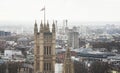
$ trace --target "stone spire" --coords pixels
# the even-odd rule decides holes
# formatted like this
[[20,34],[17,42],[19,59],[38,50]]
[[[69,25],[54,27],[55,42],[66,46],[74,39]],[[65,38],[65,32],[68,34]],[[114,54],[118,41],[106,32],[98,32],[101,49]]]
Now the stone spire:
[[44,32],[46,32],[46,24],[44,22]]
[[52,32],[55,33],[55,24],[53,20],[52,28]]
[[66,50],[65,56],[65,60],[71,61],[71,52],[69,48]]
[[65,56],[63,67],[63,73],[74,73],[74,69],[73,62],[71,60],[71,53],[69,47],[66,51]]
[[43,24],[41,19],[40,30],[40,32],[43,32]]
[[37,24],[35,19],[34,31],[35,36],[38,32],[38,29]]
[[47,31],[49,32],[50,31],[49,26],[49,22],[47,20]]

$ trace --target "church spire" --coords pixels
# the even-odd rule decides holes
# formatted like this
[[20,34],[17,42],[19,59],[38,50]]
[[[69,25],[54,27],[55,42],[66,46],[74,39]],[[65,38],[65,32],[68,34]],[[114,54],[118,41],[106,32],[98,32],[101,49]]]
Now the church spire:
[[38,29],[37,24],[35,19],[34,31],[35,36],[38,32]]

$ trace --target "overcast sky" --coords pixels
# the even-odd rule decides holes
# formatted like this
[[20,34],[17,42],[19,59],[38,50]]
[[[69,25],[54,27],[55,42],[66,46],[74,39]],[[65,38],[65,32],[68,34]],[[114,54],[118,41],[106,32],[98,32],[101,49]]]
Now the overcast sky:
[[40,8],[41,10],[44,6],[45,3],[46,7],[46,15],[48,20],[60,20],[67,19],[71,21],[120,21],[120,0],[0,0],[0,21],[34,21],[35,19],[39,21],[39,20],[43,19],[43,12],[40,12]]

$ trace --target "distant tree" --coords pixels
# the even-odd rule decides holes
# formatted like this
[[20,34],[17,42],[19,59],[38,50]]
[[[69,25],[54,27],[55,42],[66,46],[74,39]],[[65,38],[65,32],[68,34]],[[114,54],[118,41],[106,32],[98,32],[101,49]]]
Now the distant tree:
[[111,42],[90,42],[90,43],[93,47],[94,48],[106,48],[108,50],[106,51],[111,51],[113,49],[117,49],[119,54],[120,50],[119,47],[120,49],[120,42],[111,41],[113,42]]
[[110,68],[110,67],[108,63],[104,62],[93,62],[90,67],[90,72],[93,73],[110,73],[110,70],[109,72]]
[[86,68],[84,63],[78,62],[75,61],[74,64],[74,69],[75,73],[87,73],[88,69],[87,71],[87,68]]

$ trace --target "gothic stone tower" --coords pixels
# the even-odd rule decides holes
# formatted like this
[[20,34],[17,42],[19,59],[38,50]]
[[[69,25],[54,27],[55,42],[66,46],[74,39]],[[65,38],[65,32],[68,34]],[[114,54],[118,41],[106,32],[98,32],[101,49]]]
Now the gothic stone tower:
[[34,73],[55,73],[55,56],[56,58],[55,51],[55,42],[56,44],[55,39],[56,35],[54,34],[56,33],[55,30],[55,25],[53,21],[52,28],[52,33],[49,28],[49,24],[47,21],[47,26],[45,23],[44,26],[41,20],[41,22],[39,32],[38,31],[37,23],[35,21],[34,32],[34,42],[35,40],[34,49]]
[[71,53],[69,48],[66,50],[65,57],[63,65],[63,72],[61,73],[74,73],[74,69],[73,62],[71,60]]

